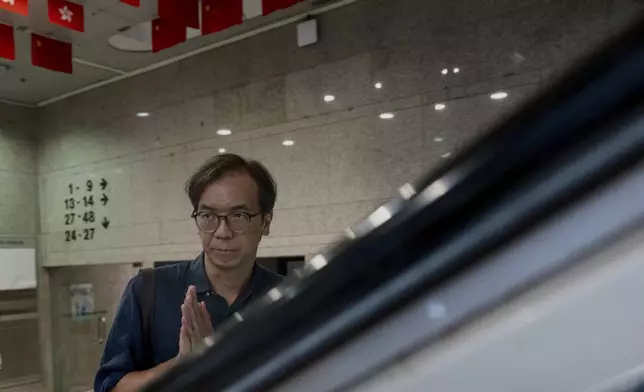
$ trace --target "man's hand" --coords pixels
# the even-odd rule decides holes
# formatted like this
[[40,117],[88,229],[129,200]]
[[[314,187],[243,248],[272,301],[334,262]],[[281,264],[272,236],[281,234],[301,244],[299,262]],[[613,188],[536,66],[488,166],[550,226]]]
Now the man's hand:
[[204,302],[198,303],[197,300],[196,289],[193,285],[188,288],[184,302],[181,307],[182,311],[182,325],[180,335],[180,354],[191,351],[197,348],[204,338],[211,336],[214,332],[209,315]]
[[178,359],[182,359],[190,353],[192,349],[192,343],[189,337],[183,322],[184,317],[182,315],[182,325],[180,329],[179,346],[179,353],[177,357]]

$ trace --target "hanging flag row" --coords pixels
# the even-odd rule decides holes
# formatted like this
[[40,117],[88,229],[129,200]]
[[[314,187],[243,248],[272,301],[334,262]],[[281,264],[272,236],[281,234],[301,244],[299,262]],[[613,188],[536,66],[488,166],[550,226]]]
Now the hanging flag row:
[[[55,71],[66,73],[72,73],[72,44],[36,34],[32,34],[31,41],[31,57],[33,65]],[[84,6],[65,0],[48,0],[47,4],[48,10],[48,17],[50,22],[75,31],[84,32]],[[14,27],[7,25],[0,25],[0,57],[11,60],[15,60],[16,56]],[[0,0],[0,8],[21,15],[28,15],[29,11],[28,0]]]
[[0,10],[4,10],[21,15],[28,16],[29,12],[28,5],[28,0],[0,0]]
[[[71,1],[63,0],[47,0],[48,13],[48,17],[51,23],[80,32],[84,32],[84,9],[83,5],[75,3]],[[0,9],[25,16],[29,16],[29,5],[28,0],[0,0]],[[135,6],[140,6],[139,0],[120,0],[124,3]]]
[[[36,34],[32,34],[31,39],[31,57],[33,65],[55,71],[66,73],[72,73],[72,45],[68,43],[56,40],[51,38]],[[9,25],[0,24],[0,58],[11,60],[15,60],[16,56],[14,33],[14,27]]]
[[[154,53],[169,48],[186,41],[188,28],[201,29],[202,35],[212,34],[242,23],[247,19],[269,14],[278,10],[287,8],[303,0],[158,0],[158,17],[152,21],[152,48]],[[31,45],[32,65],[60,72],[72,73],[72,45],[55,39],[32,33]],[[84,32],[84,6],[67,0],[47,0],[48,16],[51,23],[79,32]],[[0,24],[0,58],[14,60],[16,56],[14,30],[12,26]],[[0,9],[25,16],[29,15],[29,0],[0,0]],[[140,7],[140,0],[118,0],[122,3],[136,7]]]
[[65,0],[48,0],[48,16],[51,23],[73,30],[81,32],[84,32],[84,9],[83,5],[78,4]]
[[[0,0],[0,10],[4,10],[24,16],[29,16],[29,0]],[[52,20],[52,6],[61,9],[65,8],[67,6],[72,13],[72,19],[74,15],[74,12],[77,17],[83,18],[83,10],[82,6],[68,1],[58,0],[49,0],[48,3],[50,20],[55,23],[54,19],[59,19],[58,15],[54,15]],[[122,3],[136,7],[140,7],[140,0],[118,0]],[[67,21],[69,13],[65,10],[65,14],[60,14],[61,19],[63,16]],[[37,0],[39,4],[41,0]],[[81,8],[77,8],[79,5]]]
[[15,51],[14,30],[13,26],[5,25],[0,23],[0,58],[4,58],[10,60],[15,60],[16,56]]
[[[55,71],[66,73],[72,73],[73,69],[72,60],[72,47],[70,43],[64,42],[38,34],[31,34],[31,57],[33,65]],[[80,4],[65,0],[47,0],[48,16],[51,23],[80,32],[84,32],[84,7]],[[0,58],[15,60],[16,55],[14,26],[0,24]],[[29,0],[0,0],[0,10],[5,10],[20,15],[29,16]],[[123,3],[136,7],[140,7],[140,0],[119,0]]]
[[[187,37],[186,28],[201,29],[202,36],[218,32],[240,24],[245,20],[264,15],[293,6],[303,0],[177,0],[158,0],[158,18],[152,21],[152,41],[153,53],[171,47],[186,41]],[[198,21],[201,13],[201,25]]]

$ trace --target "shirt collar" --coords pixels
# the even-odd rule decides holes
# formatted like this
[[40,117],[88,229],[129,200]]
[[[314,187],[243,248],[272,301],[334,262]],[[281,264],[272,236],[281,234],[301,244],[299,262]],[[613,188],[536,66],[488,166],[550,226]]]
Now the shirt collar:
[[[189,263],[187,274],[187,286],[194,285],[196,288],[197,293],[201,293],[214,292],[211,287],[210,283],[205,272],[205,256],[203,251],[197,258]],[[255,293],[264,291],[265,287],[267,283],[265,277],[266,271],[261,267],[256,264],[254,264],[251,274],[250,280],[239,295],[239,300],[244,301],[250,297]]]
[[245,303],[248,299],[261,290],[263,278],[259,268],[256,263],[254,263],[250,278],[248,282],[239,294],[238,299],[234,302],[239,303]]
[[204,265],[205,257],[203,251],[195,260],[191,261],[188,267],[187,274],[187,286],[194,285],[196,288],[197,293],[203,293],[211,291],[211,287],[206,275]]

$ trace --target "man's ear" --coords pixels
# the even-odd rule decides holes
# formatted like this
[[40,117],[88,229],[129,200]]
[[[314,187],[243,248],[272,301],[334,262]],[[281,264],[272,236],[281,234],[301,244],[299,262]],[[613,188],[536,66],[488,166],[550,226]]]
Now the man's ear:
[[270,225],[272,221],[273,214],[274,213],[271,212],[264,214],[263,221],[263,230],[262,235],[266,236],[270,235]]

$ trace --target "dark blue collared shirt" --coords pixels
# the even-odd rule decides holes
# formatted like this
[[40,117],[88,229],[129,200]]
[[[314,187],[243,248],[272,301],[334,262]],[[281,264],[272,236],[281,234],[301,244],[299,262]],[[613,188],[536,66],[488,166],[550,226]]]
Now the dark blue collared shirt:
[[[203,252],[198,258],[190,262],[174,264],[155,269],[155,292],[153,316],[150,326],[150,344],[143,343],[141,307],[142,276],[138,275],[132,278],[125,289],[108,337],[99,369],[95,378],[94,391],[99,392],[111,391],[123,376],[131,372],[146,370],[174,358],[178,353],[178,346],[181,321],[181,305],[184,301],[188,286],[192,285],[196,287],[198,301],[204,301],[211,317],[212,324],[215,329],[225,320],[233,314],[239,311],[254,299],[265,293],[280,282],[282,277],[260,266],[255,265],[249,282],[233,304],[229,306],[226,300],[212,291],[204,269],[204,257]],[[151,349],[151,353],[144,352]]]

